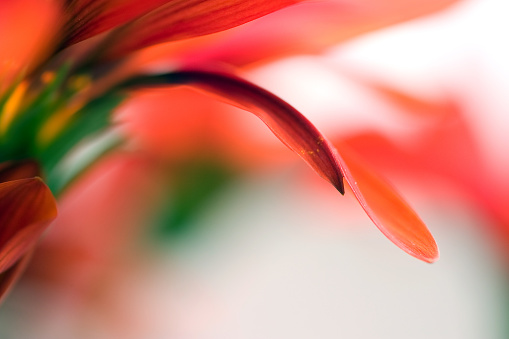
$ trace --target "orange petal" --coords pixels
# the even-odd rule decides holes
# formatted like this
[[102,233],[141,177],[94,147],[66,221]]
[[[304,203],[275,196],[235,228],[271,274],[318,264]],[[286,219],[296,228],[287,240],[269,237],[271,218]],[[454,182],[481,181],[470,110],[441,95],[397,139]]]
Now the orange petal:
[[178,40],[214,33],[235,27],[296,3],[303,0],[255,0],[251,1],[239,0],[213,0],[205,1],[173,0],[114,32],[113,37],[113,42],[104,53],[107,58],[118,57],[135,50],[162,42]]
[[399,247],[411,255],[419,259],[430,263],[438,260],[439,254],[438,248],[431,234],[423,222],[408,204],[395,190],[390,184],[378,175],[351,150],[344,143],[339,143],[339,150],[344,164],[342,167],[345,179],[362,207],[381,232]]
[[36,242],[42,233],[50,223],[57,216],[56,202],[49,189],[39,178],[29,178],[0,183],[0,272],[4,272],[17,262]]
[[27,266],[30,261],[33,251],[33,250],[23,256],[14,264],[8,269],[0,274],[0,302],[1,304],[11,289],[24,272]]

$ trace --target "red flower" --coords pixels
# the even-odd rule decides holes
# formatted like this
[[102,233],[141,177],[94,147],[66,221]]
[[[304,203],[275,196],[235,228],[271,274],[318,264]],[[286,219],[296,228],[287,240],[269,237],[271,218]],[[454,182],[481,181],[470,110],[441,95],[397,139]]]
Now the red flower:
[[[279,139],[343,194],[343,176],[367,213],[381,231],[402,249],[421,260],[432,262],[439,257],[435,242],[424,224],[398,194],[344,146],[340,145],[340,154],[305,117],[288,104],[269,92],[230,73],[209,68],[214,61],[237,60],[231,64],[244,65],[258,59],[265,59],[290,53],[316,51],[345,38],[441,8],[455,0],[417,1],[410,2],[395,0],[385,2],[369,1],[346,5],[342,2],[307,4],[295,8],[296,17],[302,19],[311,34],[303,43],[299,38],[302,33],[295,24],[267,35],[255,30],[242,35],[246,40],[227,39],[220,49],[191,41],[175,47],[170,59],[177,62],[177,67],[160,74],[145,74],[141,71],[146,64],[133,57],[133,52],[159,43],[187,39],[227,30],[299,2],[301,0],[210,0],[206,1],[182,0],[82,0],[60,1],[15,0],[0,2],[0,145],[0,262],[0,297],[19,274],[33,245],[56,214],[55,202],[51,193],[58,195],[95,160],[110,149],[118,147],[118,140],[105,144],[99,153],[89,159],[82,159],[77,168],[68,169],[68,155],[83,140],[108,130],[111,125],[111,113],[123,99],[126,91],[142,87],[189,85],[258,115]],[[27,172],[27,163],[19,163],[19,159],[34,159],[43,168]],[[342,14],[350,31],[333,28],[343,24],[331,13]],[[306,6],[318,9],[308,21]],[[40,175],[45,177],[51,190],[39,179]],[[263,49],[265,42],[270,42],[270,48]]]

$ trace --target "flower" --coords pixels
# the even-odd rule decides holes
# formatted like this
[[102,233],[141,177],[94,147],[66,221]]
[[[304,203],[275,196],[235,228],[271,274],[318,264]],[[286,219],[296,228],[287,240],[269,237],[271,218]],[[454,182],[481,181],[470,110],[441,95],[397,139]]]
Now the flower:
[[[227,30],[302,1],[296,0],[210,1],[158,0],[135,1],[95,0],[53,1],[17,0],[0,3],[1,58],[0,78],[0,161],[3,180],[0,184],[0,216],[2,223],[0,230],[0,271],[2,282],[1,297],[20,273],[37,239],[56,216],[56,206],[53,195],[58,196],[82,173],[105,153],[122,145],[123,140],[115,137],[102,139],[96,137],[112,129],[111,114],[124,99],[127,92],[135,89],[163,86],[191,86],[253,113],[261,119],[278,138],[340,192],[344,194],[343,178],[376,226],[392,241],[408,253],[426,262],[434,262],[438,257],[438,249],[426,226],[393,188],[378,176],[344,145],[340,145],[340,154],[332,145],[301,113],[273,94],[217,66],[217,50],[196,40],[189,40],[176,48],[167,60],[174,61],[174,65],[157,74],[147,72],[148,61],[143,62],[143,53],[133,54],[139,50],[163,42],[179,41]],[[449,4],[455,0],[415,1],[425,7],[408,6],[402,1],[389,1],[390,7],[384,20],[374,23],[371,16],[349,15],[366,12],[377,3],[371,1],[349,8],[340,3],[317,7],[362,20],[350,22],[355,29],[349,34],[334,31],[318,46],[309,38],[302,44],[294,43],[266,49],[258,58],[319,49],[344,38],[437,9]],[[94,152],[73,161],[77,149],[90,139],[100,140]],[[283,30],[283,34],[276,34],[270,43],[296,37],[297,30]],[[241,46],[243,51],[254,51],[264,40],[257,40],[251,47]],[[317,26],[319,31],[329,32],[331,20],[326,27]],[[29,40],[25,41],[26,32],[36,32]],[[312,25],[321,20],[320,16],[313,16]],[[225,50],[232,52],[232,39]]]

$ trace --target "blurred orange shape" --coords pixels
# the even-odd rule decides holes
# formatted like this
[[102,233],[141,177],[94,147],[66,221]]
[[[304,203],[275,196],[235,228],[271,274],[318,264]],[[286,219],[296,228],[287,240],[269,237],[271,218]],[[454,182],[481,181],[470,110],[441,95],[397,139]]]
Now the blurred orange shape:
[[38,178],[27,178],[0,183],[0,219],[2,222],[0,225],[0,272],[4,272],[12,266],[35,245],[37,240],[50,223],[57,215],[56,202],[48,187]]
[[20,79],[20,72],[29,72],[44,55],[50,52],[49,48],[53,41],[58,23],[57,17],[58,13],[58,8],[53,1],[25,0],[19,0],[13,1],[0,1],[0,94],[8,88],[15,81]]

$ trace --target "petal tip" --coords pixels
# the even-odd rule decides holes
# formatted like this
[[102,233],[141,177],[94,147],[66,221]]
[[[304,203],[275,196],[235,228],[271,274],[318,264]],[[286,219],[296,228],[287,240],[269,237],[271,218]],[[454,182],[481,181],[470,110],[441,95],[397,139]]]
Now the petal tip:
[[427,245],[429,246],[424,246],[407,250],[408,253],[416,258],[429,264],[434,263],[439,259],[440,255],[438,247],[434,241],[432,242],[434,243]]
[[425,258],[424,261],[431,264],[434,263],[439,260],[440,256],[438,249],[438,247],[435,252],[431,255]]
[[340,192],[340,194],[344,196],[345,194],[345,190],[343,178],[342,177],[336,185],[335,184],[336,189]]

